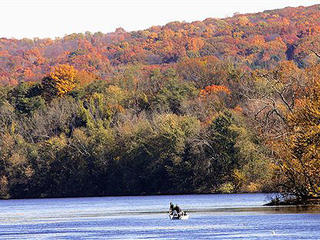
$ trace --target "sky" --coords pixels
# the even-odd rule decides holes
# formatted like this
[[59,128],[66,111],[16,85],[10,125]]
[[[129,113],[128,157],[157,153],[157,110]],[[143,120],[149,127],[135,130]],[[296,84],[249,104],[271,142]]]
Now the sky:
[[116,28],[121,27],[127,31],[142,30],[155,25],[164,25],[169,22],[176,21],[183,21],[190,22],[199,20],[203,20],[210,17],[215,18],[221,18],[231,16],[235,13],[253,13],[273,9],[286,7],[307,6],[320,3],[320,0],[268,0],[264,1],[258,0],[0,0],[0,37],[13,38],[32,38],[36,37],[43,38],[49,37],[52,38],[65,36],[67,34],[84,32],[89,31],[93,33],[99,31],[104,33],[113,32]]

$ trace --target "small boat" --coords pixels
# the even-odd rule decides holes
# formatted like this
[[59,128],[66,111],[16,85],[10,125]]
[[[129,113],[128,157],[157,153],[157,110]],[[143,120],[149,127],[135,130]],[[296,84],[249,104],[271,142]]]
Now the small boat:
[[169,218],[172,220],[185,220],[189,219],[189,215],[186,213],[181,214],[173,213],[169,213]]

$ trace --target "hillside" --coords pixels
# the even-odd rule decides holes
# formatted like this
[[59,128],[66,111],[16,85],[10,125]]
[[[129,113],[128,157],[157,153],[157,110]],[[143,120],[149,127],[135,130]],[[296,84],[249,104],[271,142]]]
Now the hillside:
[[320,4],[309,7],[289,8],[267,11],[255,14],[236,15],[230,18],[220,19],[209,18],[204,20],[190,23],[178,22],[172,22],[162,26],[156,26],[141,31],[127,32],[119,27],[115,32],[106,34],[98,33],[73,34],[53,40],[49,39],[0,39],[0,84],[16,84],[23,81],[38,81],[43,75],[48,73],[51,67],[63,63],[68,63],[79,69],[94,73],[100,78],[106,79],[121,65],[138,63],[149,66],[170,64],[174,64],[186,58],[195,58],[209,56],[214,56],[220,60],[229,59],[234,62],[238,62],[252,69],[273,67],[283,60],[294,60],[300,67],[304,67],[318,60],[310,50],[320,50],[318,42],[320,31]]

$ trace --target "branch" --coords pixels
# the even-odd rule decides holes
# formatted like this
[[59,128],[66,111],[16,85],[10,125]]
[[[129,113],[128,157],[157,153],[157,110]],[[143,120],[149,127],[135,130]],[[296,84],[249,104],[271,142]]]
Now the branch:
[[309,50],[313,53],[320,59],[320,54],[314,51],[315,50]]

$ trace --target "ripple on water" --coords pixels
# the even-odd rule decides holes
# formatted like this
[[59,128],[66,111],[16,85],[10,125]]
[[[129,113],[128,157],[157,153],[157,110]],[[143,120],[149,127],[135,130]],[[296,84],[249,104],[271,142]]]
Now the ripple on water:
[[[231,195],[187,195],[165,196],[87,198],[63,199],[37,199],[0,201],[0,239],[208,239],[212,238],[219,239],[269,239],[273,237],[280,239],[317,239],[320,234],[320,217],[318,209],[308,209],[289,207],[264,207],[267,197],[262,194],[233,194]],[[170,201],[177,203],[189,212],[191,218],[186,221],[170,221],[166,213]]]

